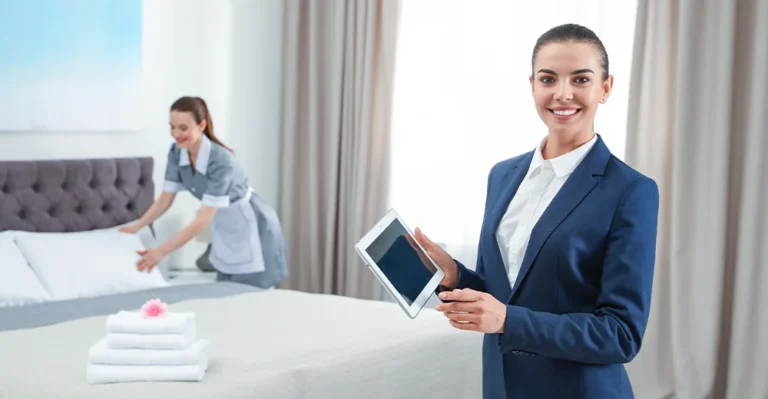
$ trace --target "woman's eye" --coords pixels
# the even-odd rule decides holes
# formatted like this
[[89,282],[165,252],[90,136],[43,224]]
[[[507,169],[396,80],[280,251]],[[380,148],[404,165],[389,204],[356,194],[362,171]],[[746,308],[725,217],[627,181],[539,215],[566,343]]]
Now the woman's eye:
[[554,79],[550,77],[542,77],[540,80],[541,82],[546,84],[553,83],[554,81]]
[[589,82],[589,78],[585,77],[579,77],[575,79],[576,83],[583,84],[585,84]]

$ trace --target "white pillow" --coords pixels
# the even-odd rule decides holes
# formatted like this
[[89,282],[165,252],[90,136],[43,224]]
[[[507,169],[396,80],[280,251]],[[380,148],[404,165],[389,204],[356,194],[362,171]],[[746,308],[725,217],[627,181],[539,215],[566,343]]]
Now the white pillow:
[[20,250],[14,242],[15,231],[4,231],[0,233],[0,307],[16,306],[44,302],[52,299],[40,282]]
[[[141,240],[145,248],[155,248],[163,244],[162,240],[154,236],[151,229],[147,226],[145,226],[136,233]],[[164,278],[167,278],[169,269],[169,264],[170,256],[166,256],[160,263],[157,267],[160,271]],[[115,230],[119,230],[119,228],[133,224],[133,222],[112,228]],[[157,227],[155,226],[155,231],[157,231]]]
[[138,235],[121,233],[113,228],[92,231],[63,233],[42,233],[20,232],[16,233],[16,243],[43,284],[54,299],[58,300],[114,294],[166,286],[167,284],[157,267],[149,273],[136,270],[136,264],[140,257],[136,252],[145,248]]

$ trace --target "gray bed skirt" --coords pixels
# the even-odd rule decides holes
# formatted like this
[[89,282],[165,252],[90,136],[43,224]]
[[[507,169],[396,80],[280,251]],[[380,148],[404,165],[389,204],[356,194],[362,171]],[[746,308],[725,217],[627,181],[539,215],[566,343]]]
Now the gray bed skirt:
[[169,304],[191,299],[216,298],[261,291],[262,289],[242,284],[227,282],[215,282],[198,284],[177,285],[126,293],[95,297],[50,302],[20,306],[0,308],[0,331],[5,331],[46,326],[82,318],[112,314],[122,310],[138,309],[149,299],[158,298]]

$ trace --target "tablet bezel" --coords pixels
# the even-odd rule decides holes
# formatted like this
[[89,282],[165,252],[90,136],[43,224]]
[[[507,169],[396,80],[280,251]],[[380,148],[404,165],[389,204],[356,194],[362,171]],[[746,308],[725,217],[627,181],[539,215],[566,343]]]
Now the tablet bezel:
[[[361,257],[372,272],[410,318],[413,319],[419,314],[429,299],[435,292],[444,277],[444,272],[428,254],[421,244],[416,240],[412,231],[400,216],[394,209],[390,209],[358,242],[355,246],[357,253]],[[426,257],[432,264],[436,270],[432,277],[417,297],[410,305],[396,289],[373,259],[368,254],[366,250],[383,232],[394,221],[398,222],[402,225],[406,232],[420,248]]]

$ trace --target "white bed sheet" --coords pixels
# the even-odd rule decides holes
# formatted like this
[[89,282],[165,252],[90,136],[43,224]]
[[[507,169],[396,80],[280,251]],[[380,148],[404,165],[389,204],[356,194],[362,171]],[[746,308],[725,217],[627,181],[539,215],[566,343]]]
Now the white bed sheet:
[[85,376],[87,349],[104,335],[105,316],[92,317],[39,328],[0,332],[0,398],[171,398],[418,398],[481,398],[481,334],[455,330],[440,313],[426,308],[416,320],[409,319],[395,304],[327,295],[318,295],[285,290],[271,290],[222,298],[189,300],[172,305],[172,311],[196,311],[198,336],[209,340],[209,371],[199,383],[129,383],[105,385],[87,385]]

